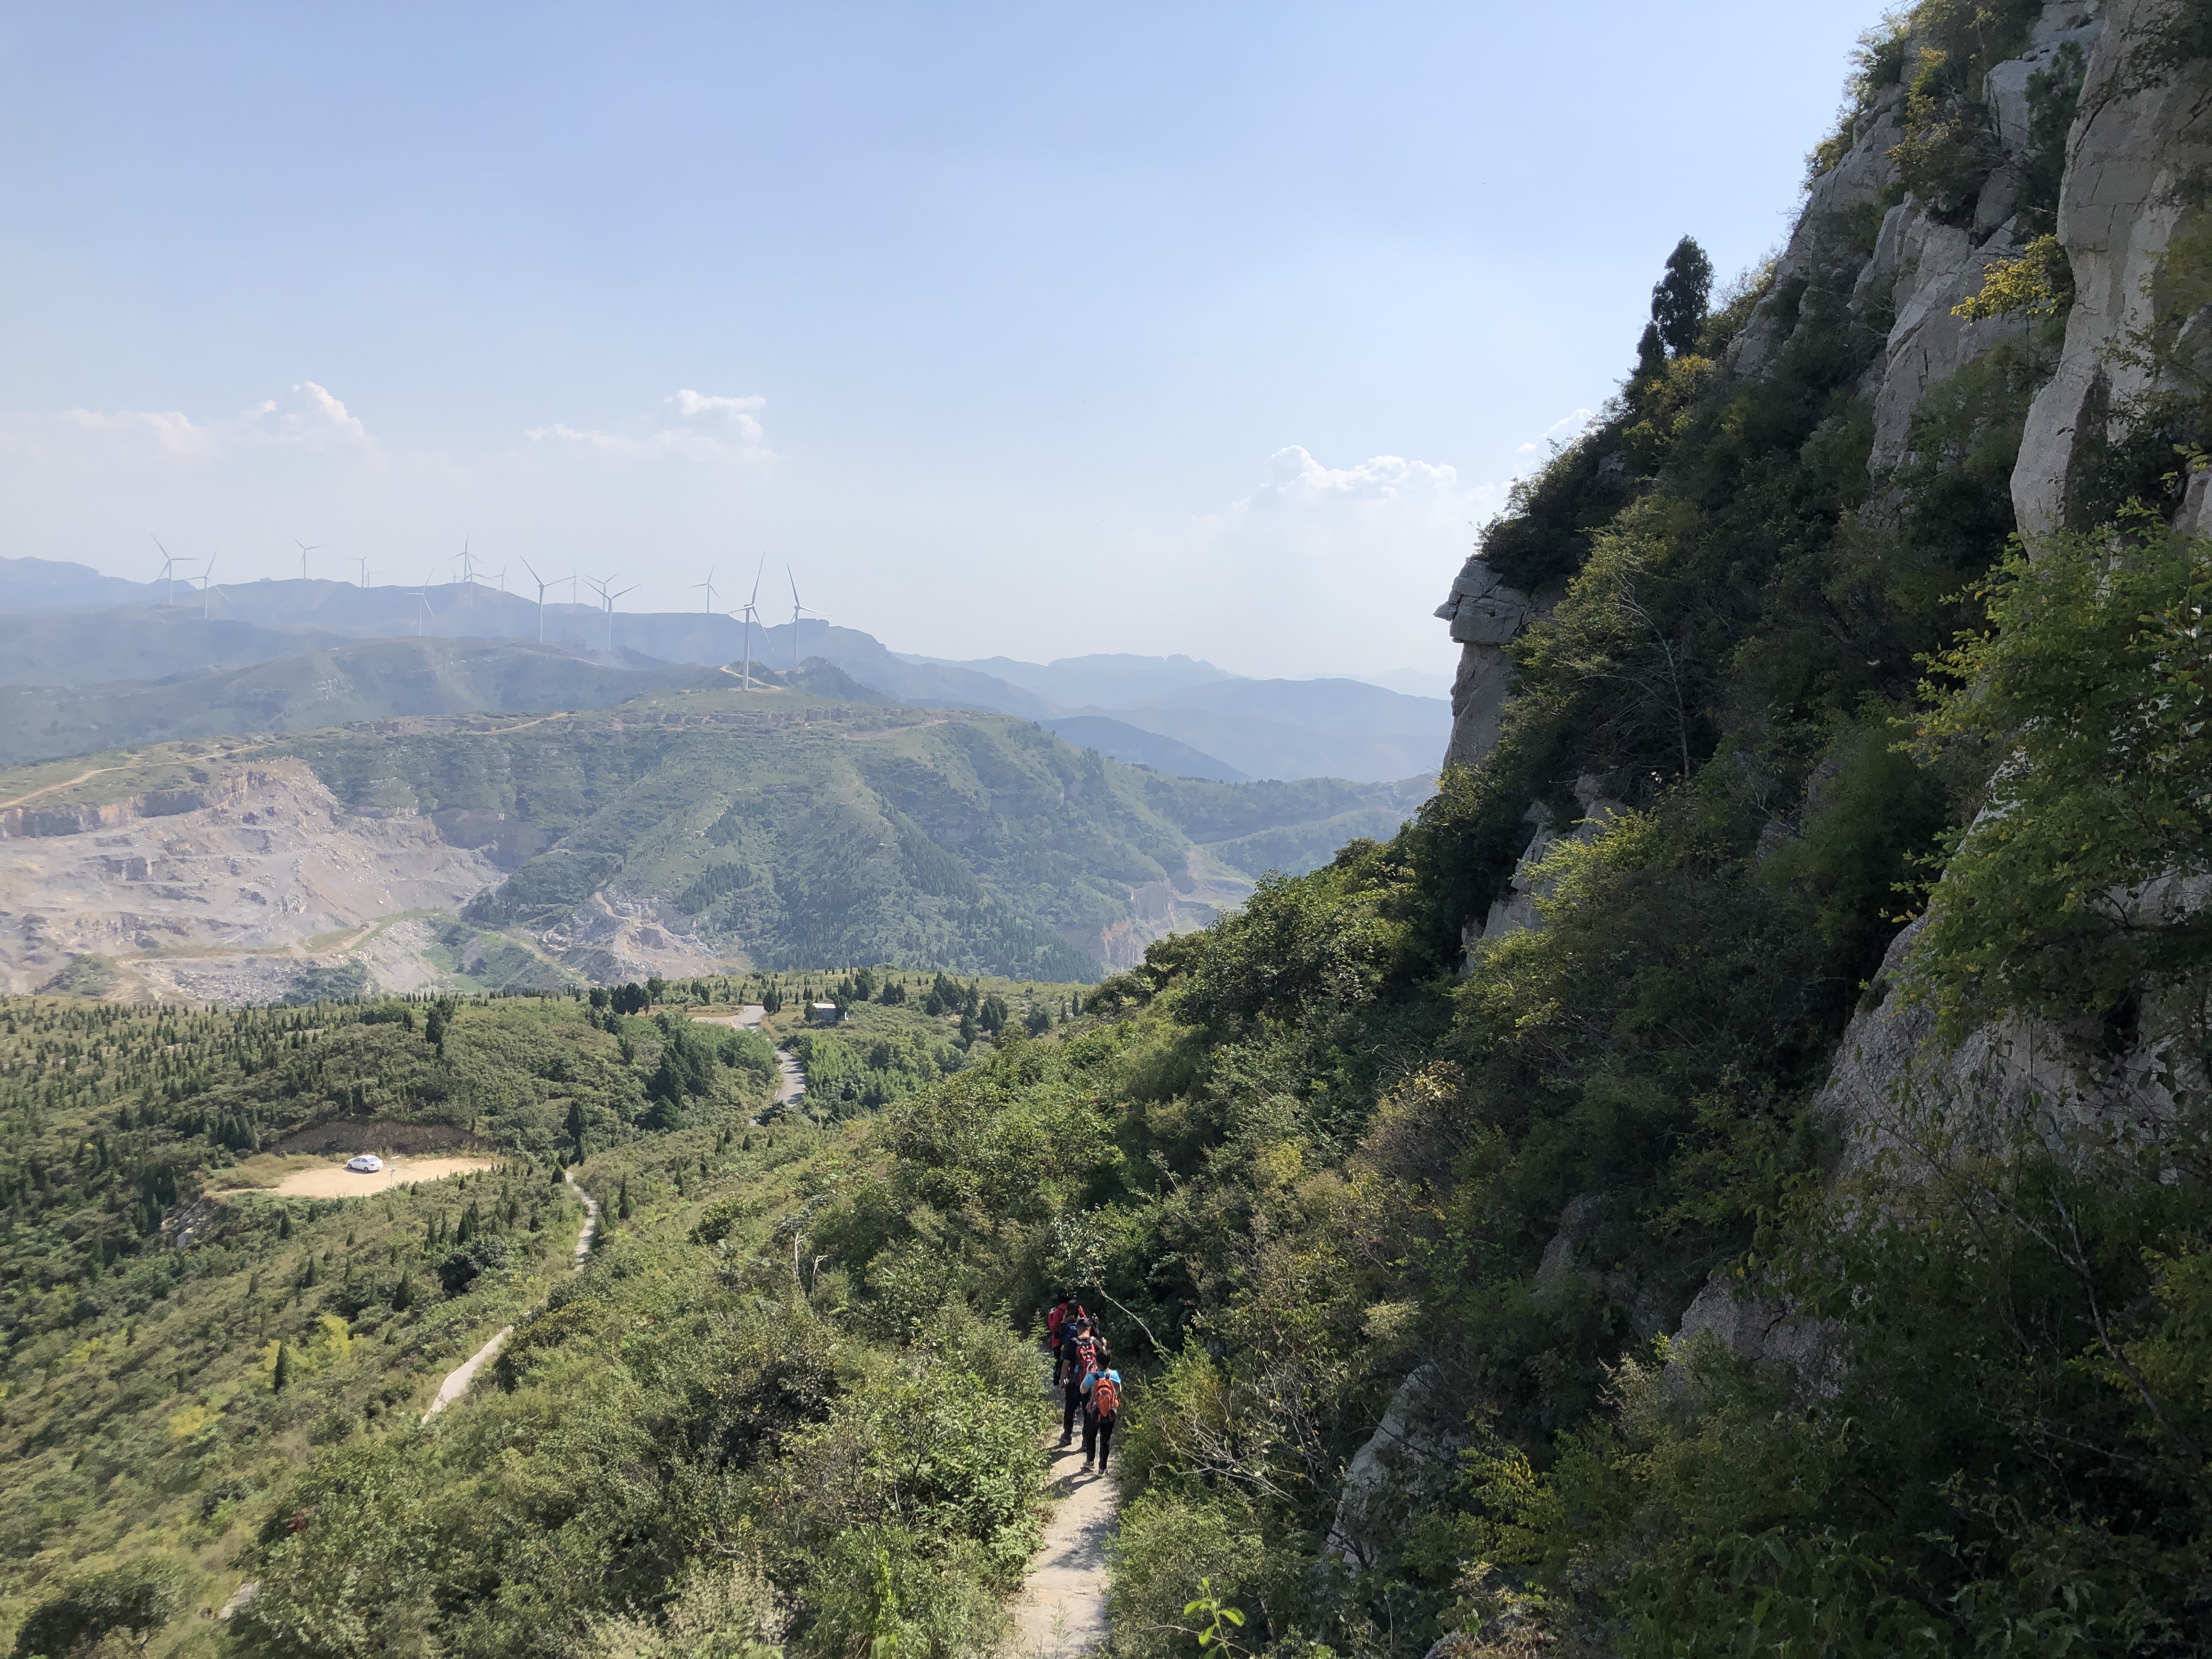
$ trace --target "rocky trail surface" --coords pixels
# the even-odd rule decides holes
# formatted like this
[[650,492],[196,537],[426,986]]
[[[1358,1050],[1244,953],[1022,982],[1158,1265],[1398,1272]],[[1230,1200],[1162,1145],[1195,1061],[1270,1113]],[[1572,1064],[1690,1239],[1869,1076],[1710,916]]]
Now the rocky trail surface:
[[1079,1437],[1066,1448],[1053,1445],[1046,1491],[1055,1505],[1014,1609],[1017,1651],[1025,1659],[1069,1659],[1099,1649],[1108,1635],[1106,1541],[1112,1533],[1118,1510],[1118,1490],[1103,1472],[1085,1472]]
[[[463,1364],[447,1376],[422,1420],[425,1424],[465,1395],[481,1370],[495,1359],[515,1328],[511,1325],[502,1328]],[[597,1225],[599,1205],[574,1179],[573,1171],[564,1171],[564,1177],[585,1206],[586,1218],[574,1249],[574,1269],[580,1271],[588,1257]]]

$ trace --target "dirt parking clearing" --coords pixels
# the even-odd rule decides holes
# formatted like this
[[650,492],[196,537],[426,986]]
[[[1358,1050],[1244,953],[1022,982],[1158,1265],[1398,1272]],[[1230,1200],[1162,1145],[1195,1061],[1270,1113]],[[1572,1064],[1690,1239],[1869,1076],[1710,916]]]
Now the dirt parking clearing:
[[381,1171],[374,1174],[352,1172],[338,1164],[296,1171],[269,1187],[239,1190],[258,1191],[273,1195],[327,1198],[363,1195],[407,1184],[436,1181],[463,1174],[471,1174],[497,1167],[494,1160],[477,1158],[444,1158],[388,1159]]

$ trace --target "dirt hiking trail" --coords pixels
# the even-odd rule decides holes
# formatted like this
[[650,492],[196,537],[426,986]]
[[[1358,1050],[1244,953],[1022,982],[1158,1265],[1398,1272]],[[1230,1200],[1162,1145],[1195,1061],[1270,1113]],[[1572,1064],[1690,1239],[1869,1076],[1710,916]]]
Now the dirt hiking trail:
[[1013,1607],[1017,1653],[1023,1659],[1070,1659],[1097,1650],[1107,1636],[1105,1544],[1113,1529],[1118,1509],[1118,1489],[1106,1474],[1083,1471],[1080,1432],[1068,1447],[1059,1448],[1054,1427],[1046,1491],[1056,1503],[1040,1547],[1030,1564],[1022,1593]]
[[[495,1359],[515,1328],[510,1325],[496,1332],[484,1346],[444,1378],[435,1397],[421,1420],[424,1425],[467,1393],[480,1370]],[[586,1214],[574,1250],[574,1268],[580,1272],[588,1259],[599,1212],[598,1203],[574,1182],[573,1172],[564,1170],[563,1176],[583,1203]]]

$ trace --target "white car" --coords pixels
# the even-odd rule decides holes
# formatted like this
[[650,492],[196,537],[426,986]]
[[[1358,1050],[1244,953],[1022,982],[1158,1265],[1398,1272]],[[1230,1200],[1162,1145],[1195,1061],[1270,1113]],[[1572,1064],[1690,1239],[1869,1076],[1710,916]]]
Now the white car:
[[383,1162],[377,1155],[362,1154],[350,1158],[344,1166],[348,1171],[362,1173],[379,1173],[384,1169]]

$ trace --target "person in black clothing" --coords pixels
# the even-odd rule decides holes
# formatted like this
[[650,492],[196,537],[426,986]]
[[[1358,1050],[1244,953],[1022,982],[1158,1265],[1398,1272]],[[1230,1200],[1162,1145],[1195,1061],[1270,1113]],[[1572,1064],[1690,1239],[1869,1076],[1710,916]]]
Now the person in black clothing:
[[1120,1380],[1118,1372],[1112,1370],[1102,1352],[1085,1381],[1085,1470],[1091,1469],[1095,1453],[1097,1469],[1103,1474],[1105,1469],[1118,1414]]
[[1073,1334],[1062,1346],[1066,1359],[1066,1387],[1061,1446],[1066,1447],[1073,1443],[1075,1421],[1084,1402],[1082,1382],[1094,1361],[1097,1342],[1092,1322],[1085,1317],[1076,1320]]

